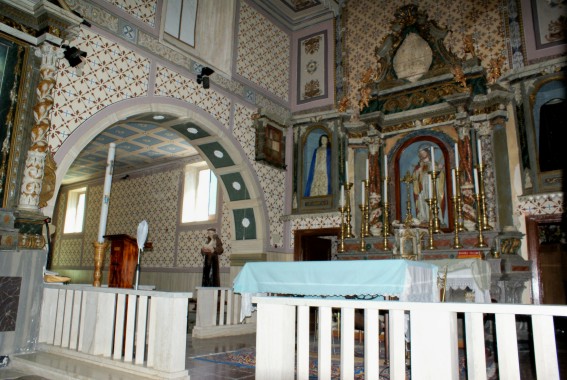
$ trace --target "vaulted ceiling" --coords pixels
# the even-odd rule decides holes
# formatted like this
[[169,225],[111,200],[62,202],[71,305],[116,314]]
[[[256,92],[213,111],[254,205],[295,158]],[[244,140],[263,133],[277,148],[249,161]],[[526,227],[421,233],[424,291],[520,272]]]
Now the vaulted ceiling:
[[[78,156],[67,172],[62,182],[64,184],[70,184],[103,177],[104,176],[109,143],[116,143],[116,148],[114,174],[119,175],[184,158],[198,154],[185,137],[169,127],[183,123],[166,116],[162,119],[156,117],[165,115],[149,114],[142,114],[116,123],[105,130],[89,143]],[[338,0],[251,0],[281,23],[291,30],[298,30],[319,22],[332,18],[338,11]]]

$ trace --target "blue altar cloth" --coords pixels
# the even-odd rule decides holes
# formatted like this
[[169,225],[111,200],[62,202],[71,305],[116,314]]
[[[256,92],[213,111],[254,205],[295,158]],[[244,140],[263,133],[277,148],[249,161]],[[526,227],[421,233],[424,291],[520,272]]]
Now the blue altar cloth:
[[265,293],[291,294],[296,295],[333,297],[356,296],[362,298],[370,296],[388,296],[397,297],[401,301],[414,301],[435,302],[439,300],[439,293],[437,285],[437,277],[438,267],[432,264],[414,261],[400,260],[354,260],[352,261],[316,261],[294,262],[266,262],[246,263],[235,279],[233,285],[234,291],[243,295]]

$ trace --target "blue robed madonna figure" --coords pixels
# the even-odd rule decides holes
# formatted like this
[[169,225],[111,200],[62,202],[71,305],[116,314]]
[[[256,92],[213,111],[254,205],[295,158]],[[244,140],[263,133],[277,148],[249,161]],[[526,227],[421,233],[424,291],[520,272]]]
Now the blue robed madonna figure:
[[331,193],[331,182],[330,178],[331,168],[331,149],[328,136],[324,134],[319,137],[319,144],[318,148],[314,150],[308,173],[304,194],[305,197],[327,195]]

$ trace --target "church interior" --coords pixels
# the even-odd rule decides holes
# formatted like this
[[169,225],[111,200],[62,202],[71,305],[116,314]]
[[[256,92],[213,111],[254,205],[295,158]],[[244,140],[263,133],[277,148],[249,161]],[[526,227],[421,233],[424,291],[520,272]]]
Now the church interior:
[[[233,297],[247,269],[260,268],[295,263],[310,267],[343,266],[333,282],[338,288],[369,269],[401,260],[413,271],[429,265],[443,284],[433,299],[437,302],[558,306],[553,319],[558,335],[567,330],[567,229],[564,205],[567,159],[562,146],[566,138],[567,3],[563,0],[399,0],[0,0],[0,139],[3,145],[0,172],[0,325],[0,358],[36,350],[42,339],[49,290],[81,285],[188,295],[189,308],[203,324],[202,311],[233,304],[207,288],[222,289]],[[289,274],[287,282],[303,275],[299,270]],[[255,376],[262,378],[259,363]]]

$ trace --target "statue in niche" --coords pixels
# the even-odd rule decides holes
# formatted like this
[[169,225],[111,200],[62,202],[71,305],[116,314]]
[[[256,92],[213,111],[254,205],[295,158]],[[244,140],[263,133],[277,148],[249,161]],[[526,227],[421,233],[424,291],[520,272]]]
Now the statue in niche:
[[[331,194],[331,146],[328,135],[321,129],[317,129],[309,134],[305,148],[306,153],[304,157],[306,158],[307,176],[304,193],[304,197],[322,196]],[[318,137],[318,144],[314,149],[310,148],[310,141]]]
[[[426,200],[431,198],[432,194],[429,194],[430,188],[432,188],[430,172],[434,169],[431,154],[431,150],[436,148],[431,144],[420,144],[417,151],[417,156],[418,160],[413,169],[413,189],[415,205],[416,218],[423,222],[429,221],[429,208]],[[445,186],[444,163],[436,159],[435,166],[435,170],[439,172],[437,180],[437,197],[440,208],[440,216],[445,215]]]

